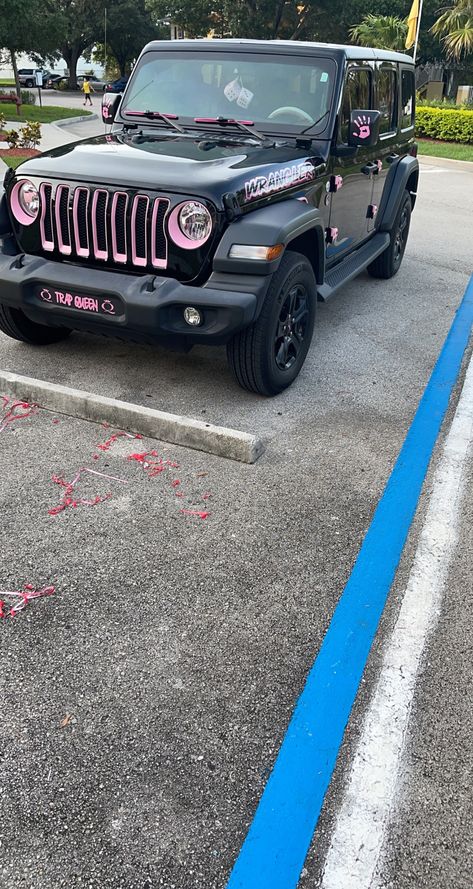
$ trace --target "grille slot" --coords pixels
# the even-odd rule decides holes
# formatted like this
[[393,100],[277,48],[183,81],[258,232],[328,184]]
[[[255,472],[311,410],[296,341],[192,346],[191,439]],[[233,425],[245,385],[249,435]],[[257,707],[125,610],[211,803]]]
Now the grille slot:
[[167,240],[165,232],[165,221],[170,204],[169,200],[157,198],[154,203],[152,216],[151,235],[151,257],[152,265],[157,268],[167,268]]
[[131,221],[132,264],[138,266],[147,266],[147,224],[149,204],[148,196],[138,195],[134,199],[132,208]]
[[83,187],[79,187],[74,191],[73,210],[73,224],[75,245],[75,249],[78,256],[85,258],[89,256],[88,214],[89,196],[89,189]]
[[152,198],[144,194],[137,194],[130,198],[126,191],[111,191],[104,188],[91,189],[84,186],[74,188],[62,183],[57,186],[54,194],[52,183],[43,182],[40,186],[41,205],[40,230],[42,249],[49,252],[57,250],[61,254],[82,259],[92,257],[96,260],[122,265],[129,264],[137,268],[166,268],[168,260],[168,245],[165,226],[170,200],[162,197]]
[[40,187],[41,208],[40,227],[40,232],[43,249],[46,251],[53,251],[55,247],[52,217],[52,185],[49,183],[42,183]]
[[107,221],[106,216],[109,196],[108,192],[102,189],[98,189],[94,193],[91,212],[92,216],[93,249],[95,258],[103,260],[108,260],[108,255]]

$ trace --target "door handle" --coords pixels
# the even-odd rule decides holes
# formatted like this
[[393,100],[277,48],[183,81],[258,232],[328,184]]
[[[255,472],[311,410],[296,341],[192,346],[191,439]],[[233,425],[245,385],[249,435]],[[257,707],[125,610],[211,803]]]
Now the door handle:
[[378,171],[378,164],[373,162],[370,162],[361,168],[361,172],[365,175],[370,175],[370,174]]
[[386,157],[386,162],[389,164],[391,164],[395,162],[400,156],[397,154],[393,153]]

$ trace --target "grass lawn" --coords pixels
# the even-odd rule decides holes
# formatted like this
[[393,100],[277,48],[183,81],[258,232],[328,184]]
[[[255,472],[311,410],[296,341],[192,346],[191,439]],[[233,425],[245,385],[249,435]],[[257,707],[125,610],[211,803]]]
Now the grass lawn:
[[0,154],[0,158],[10,167],[14,169],[21,163],[28,159],[22,155],[21,157],[8,155],[7,156]]
[[427,155],[436,157],[440,157],[473,162],[473,144],[465,144],[427,139],[418,139],[418,153],[421,155]]
[[8,121],[17,122],[24,122],[26,121],[47,123],[57,120],[87,115],[92,113],[81,109],[50,106],[40,107],[36,105],[22,105],[20,111],[20,116],[16,112],[16,106],[12,103],[0,103],[0,113],[4,115]]

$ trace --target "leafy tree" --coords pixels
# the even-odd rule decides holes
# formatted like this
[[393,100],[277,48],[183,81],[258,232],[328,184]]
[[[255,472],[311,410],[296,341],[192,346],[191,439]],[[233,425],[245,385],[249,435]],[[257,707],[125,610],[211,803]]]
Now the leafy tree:
[[404,51],[407,32],[408,31],[406,20],[401,19],[396,16],[389,16],[368,14],[363,19],[360,24],[350,29],[350,36],[357,43],[363,46],[370,46],[399,51]]
[[[110,0],[107,4],[107,60],[110,55],[115,62],[121,76],[125,76],[129,71],[132,63],[139,54],[146,43],[160,36],[168,36],[169,32],[161,28],[156,24],[150,11],[145,4],[145,0]],[[105,62],[104,31],[103,20],[97,31],[97,46],[94,52],[94,60]]]
[[16,55],[21,52],[28,52],[34,49],[39,53],[46,55],[56,49],[59,32],[54,15],[44,9],[41,0],[0,0],[0,46],[6,49],[10,57],[15,78],[17,95],[21,97],[21,90],[18,78]]
[[455,0],[450,8],[445,8],[440,16],[431,28],[433,34],[440,36],[449,58],[457,60],[473,53],[473,0]]
[[90,52],[103,30],[104,9],[106,4],[106,0],[44,0],[42,8],[54,13],[56,25],[59,37],[55,47],[56,52],[49,53],[48,58],[57,59],[62,56],[65,60],[69,70],[69,88],[75,89],[77,80],[77,64],[79,57],[85,53]]

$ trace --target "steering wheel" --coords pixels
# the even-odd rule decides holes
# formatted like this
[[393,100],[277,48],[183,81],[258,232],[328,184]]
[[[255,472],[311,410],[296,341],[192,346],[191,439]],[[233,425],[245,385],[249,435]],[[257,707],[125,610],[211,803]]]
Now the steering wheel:
[[272,111],[269,115],[267,120],[276,120],[279,116],[288,114],[296,116],[298,122],[313,124],[314,122],[313,118],[305,111],[295,106],[282,106]]

